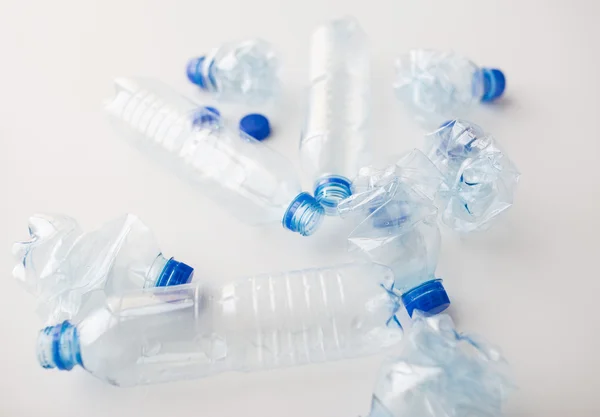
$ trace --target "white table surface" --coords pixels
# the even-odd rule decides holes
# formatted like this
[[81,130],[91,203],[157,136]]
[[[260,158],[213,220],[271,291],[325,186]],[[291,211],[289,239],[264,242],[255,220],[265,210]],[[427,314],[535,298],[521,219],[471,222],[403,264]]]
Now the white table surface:
[[247,274],[326,265],[349,259],[334,220],[310,240],[279,229],[252,229],[223,213],[217,206],[147,160],[113,134],[101,110],[101,101],[112,94],[112,78],[121,75],[154,76],[197,98],[204,97],[184,78],[187,59],[225,41],[258,36],[274,42],[282,53],[284,93],[281,115],[274,122],[276,133],[268,142],[298,165],[297,151],[307,70],[308,36],[317,23],[348,13],[357,16],[372,41],[376,161],[419,145],[422,132],[396,102],[391,88],[395,55],[413,46],[456,50],[481,64],[502,68],[508,76],[506,98],[496,105],[479,109],[471,118],[495,135],[523,173],[515,204],[501,226],[484,234],[462,240],[445,229],[438,271],[454,301],[451,312],[461,330],[476,332],[502,347],[513,368],[519,388],[506,407],[508,416],[545,416],[592,417],[600,414],[600,335],[595,302],[600,290],[598,275],[600,191],[598,130],[600,61],[598,55],[600,3],[593,1],[357,1],[343,0],[287,2],[271,0],[171,1],[4,0],[0,5],[0,196],[0,265],[4,286],[0,296],[0,416],[179,416],[348,417],[366,415],[380,357],[250,374],[227,374],[207,379],[122,390],[100,382],[80,369],[72,372],[45,371],[35,362],[34,341],[41,322],[34,313],[34,301],[12,278],[11,242],[26,237],[27,216],[35,212],[55,212],[73,215],[88,229],[127,211],[138,214],[154,231],[165,251],[196,266],[196,278],[226,279]]

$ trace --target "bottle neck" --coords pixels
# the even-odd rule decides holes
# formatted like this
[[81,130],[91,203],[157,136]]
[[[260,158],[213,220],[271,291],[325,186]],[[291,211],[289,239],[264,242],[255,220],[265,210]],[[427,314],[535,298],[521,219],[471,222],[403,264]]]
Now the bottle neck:
[[330,175],[321,178],[316,182],[314,195],[316,200],[323,206],[326,215],[337,215],[337,205],[343,200],[351,196],[351,181],[342,176]]
[[283,226],[289,230],[299,233],[304,236],[312,235],[319,227],[323,219],[324,212],[322,206],[311,196],[307,193],[304,192],[297,195],[291,203],[284,215],[282,222]]
[[161,253],[157,257],[151,267],[146,278],[144,288],[155,287],[160,287],[186,284],[192,281],[194,269],[188,265],[184,263],[176,261],[174,258],[166,259]]
[[79,336],[76,327],[66,320],[62,323],[54,326],[49,326],[40,331],[37,342],[37,355],[38,361],[42,367],[49,369],[54,368],[61,370],[70,370],[76,365],[84,366],[83,365],[80,349]]

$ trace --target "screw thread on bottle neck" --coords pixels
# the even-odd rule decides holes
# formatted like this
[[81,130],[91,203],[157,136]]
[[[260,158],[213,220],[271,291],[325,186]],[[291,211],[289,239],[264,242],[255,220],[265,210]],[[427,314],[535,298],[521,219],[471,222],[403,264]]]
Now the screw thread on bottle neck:
[[282,221],[283,226],[291,231],[299,233],[304,236],[308,236],[314,233],[319,227],[323,219],[323,209],[319,203],[311,196],[307,193],[303,192],[296,196],[286,211]]
[[351,182],[346,178],[342,176],[331,175],[320,178],[315,185],[315,198],[324,209],[325,214],[332,216],[337,215],[337,205],[343,200],[351,196]]
[[37,355],[38,361],[42,367],[49,369],[54,368],[61,370],[70,370],[76,365],[83,366],[80,349],[79,338],[77,328],[68,321],[62,323],[54,326],[48,326],[39,332],[37,344]]

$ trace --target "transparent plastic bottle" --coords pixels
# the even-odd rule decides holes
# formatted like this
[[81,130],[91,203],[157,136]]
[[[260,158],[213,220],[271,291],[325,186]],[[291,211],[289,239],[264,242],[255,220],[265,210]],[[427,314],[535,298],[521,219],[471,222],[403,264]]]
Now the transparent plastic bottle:
[[478,102],[490,102],[499,98],[505,90],[505,76],[499,69],[480,68],[466,58],[451,52],[445,52],[423,49],[414,49],[396,59],[396,78],[394,86],[397,96],[415,116],[419,121],[437,126],[445,120],[464,116],[468,109]]
[[232,42],[224,44],[213,50],[206,56],[192,59],[188,63],[186,72],[189,80],[203,89],[222,99],[250,104],[262,104],[277,95],[279,88],[279,80],[277,74],[279,65],[275,51],[269,43],[259,39],[251,39],[240,42]]
[[371,159],[371,150],[369,134],[370,100],[370,70],[368,45],[366,36],[355,19],[351,17],[332,21],[316,29],[312,34],[309,71],[310,81],[308,104],[306,120],[300,143],[300,151],[303,168],[315,182],[314,196],[324,207],[326,214],[337,215],[337,204],[351,194],[351,180],[358,173],[358,169],[370,163]]
[[395,164],[381,170],[370,167],[362,168],[353,185],[353,195],[339,204],[339,214],[354,226],[348,238],[351,250],[357,250],[369,260],[389,267],[394,273],[394,285],[388,289],[399,295],[409,315],[418,310],[433,314],[443,311],[451,304],[441,280],[435,277],[440,245],[440,233],[436,222],[437,210],[430,196],[439,185],[441,180],[438,171],[422,152],[415,150],[402,158]]
[[314,198],[307,193],[302,192],[298,176],[288,160],[265,145],[234,129],[230,128],[212,114],[205,116],[211,123],[192,123],[202,119],[206,108],[198,108],[197,104],[178,94],[169,87],[156,81],[140,79],[117,79],[116,83],[116,95],[106,106],[106,110],[123,138],[131,142],[140,150],[214,200],[233,215],[249,224],[261,224],[281,222],[285,228],[306,236],[317,230],[323,218],[323,209]]
[[445,123],[436,131],[426,136],[425,152],[444,178],[444,186],[440,188],[438,201],[441,221],[453,230],[463,233],[486,229],[497,216],[512,206],[514,196],[520,175],[518,170],[508,157],[499,147],[493,136],[486,134],[482,128],[466,120],[454,120]]
[[498,349],[491,346],[480,338],[458,332],[450,317],[444,314],[433,317],[426,317],[421,314],[414,314],[412,327],[407,332],[400,349],[400,353],[383,364],[373,395],[370,417],[461,417],[472,416],[499,417],[503,415],[502,409],[514,387],[507,363]]
[[30,292],[37,296],[39,305],[38,312],[48,323],[56,323],[66,319],[73,320],[98,296],[119,294],[126,290],[183,284],[192,281],[193,268],[172,258],[168,259],[162,253],[149,228],[135,216],[130,214],[118,218],[90,232],[83,232],[75,220],[63,215],[54,216],[39,214],[31,217],[29,221],[30,240],[14,243],[13,252],[18,261],[13,271],[14,277],[21,281]]
[[176,287],[138,291],[107,299],[106,305],[90,313],[79,323],[66,322],[40,331],[37,348],[38,360],[43,367],[69,370],[79,364],[95,376],[111,384],[129,386],[203,377],[226,371],[253,371],[326,361],[376,353],[401,341],[402,333],[396,314],[398,307],[397,297],[384,289],[393,278],[391,271],[384,266],[369,263],[345,265],[257,276],[211,285],[204,281]]

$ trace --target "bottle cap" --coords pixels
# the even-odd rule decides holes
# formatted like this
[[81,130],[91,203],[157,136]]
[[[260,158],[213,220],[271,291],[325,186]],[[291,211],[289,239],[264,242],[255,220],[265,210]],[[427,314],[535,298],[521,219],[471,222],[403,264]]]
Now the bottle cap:
[[197,85],[203,89],[207,89],[205,77],[202,74],[202,66],[205,60],[204,56],[199,57],[191,59],[188,63],[186,72],[188,78],[192,83]]
[[438,314],[448,308],[450,304],[450,300],[443,286],[441,279],[434,279],[426,282],[408,291],[401,296],[402,301],[409,315],[412,316],[414,310],[418,310],[430,315]]
[[484,93],[481,99],[482,102],[490,102],[495,100],[500,97],[503,93],[505,89],[506,84],[505,77],[502,71],[497,69],[493,69],[483,68],[482,71],[483,75],[484,87]]
[[193,119],[193,126],[200,126],[205,124],[216,123],[219,121],[220,116],[220,112],[216,108],[209,106],[203,106],[199,110],[195,112]]
[[262,141],[270,135],[271,131],[269,120],[264,115],[258,114],[248,114],[241,119],[239,125],[239,129],[243,132],[257,140]]
[[160,287],[177,285],[189,283],[192,279],[194,269],[188,265],[177,261],[172,258],[167,261],[167,262],[157,280],[155,286]]

